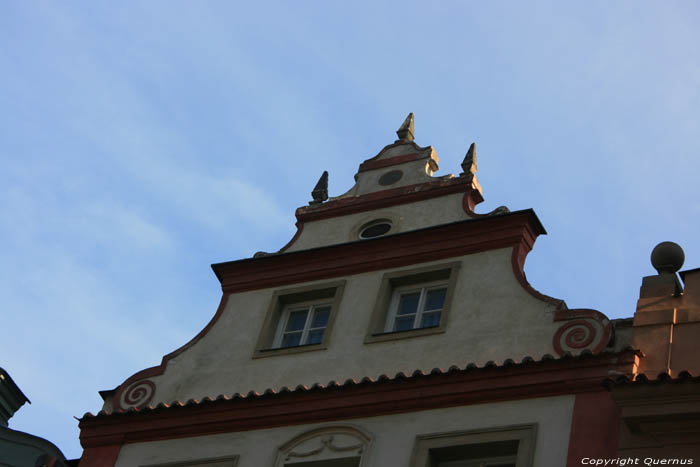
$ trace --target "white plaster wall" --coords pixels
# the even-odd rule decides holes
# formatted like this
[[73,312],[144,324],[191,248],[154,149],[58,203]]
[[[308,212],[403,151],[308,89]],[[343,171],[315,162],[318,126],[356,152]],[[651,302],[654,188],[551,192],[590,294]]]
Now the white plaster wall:
[[358,240],[357,233],[358,228],[374,220],[387,218],[392,220],[393,224],[390,234],[415,230],[432,226],[465,220],[470,218],[462,208],[463,193],[455,193],[448,195],[374,211],[353,214],[305,223],[302,232],[295,242],[286,251],[290,252]]
[[[574,395],[561,396],[475,405],[350,420],[348,422],[370,433],[374,439],[369,452],[369,467],[408,467],[416,435],[466,430],[475,430],[524,424],[537,424],[534,466],[564,466],[566,461],[574,401]],[[116,463],[117,467],[130,467],[163,462],[184,461],[223,456],[240,455],[238,467],[273,467],[277,450],[282,445],[296,436],[315,428],[346,423],[342,422],[291,426],[245,432],[125,445],[120,452]]]
[[[252,359],[258,337],[275,288],[234,294],[230,297],[220,318],[207,334],[182,354],[170,360],[163,375],[151,378],[156,385],[156,391],[151,404],[217,396],[221,394],[246,393],[251,390],[262,392],[267,388],[294,387],[300,384],[324,383],[368,376],[375,378],[381,374],[392,376],[399,371],[408,373],[418,369],[429,371],[436,367],[446,369],[452,365],[466,366],[470,361],[481,365],[490,360],[501,363],[508,358],[519,359],[528,355],[538,358],[546,353],[553,353],[552,342],[555,327],[552,321],[553,306],[536,299],[524,290],[514,277],[511,267],[511,249],[500,249],[447,260],[428,263],[424,265],[461,261],[446,333],[368,344],[364,342],[384,271],[377,271],[349,276],[326,350]],[[412,270],[417,265],[412,266],[389,271]]]
[[[404,163],[383,168],[360,172],[355,175],[356,179],[355,185],[344,194],[334,199],[345,198],[351,196],[357,196],[373,192],[433,181],[437,179],[432,177],[433,171],[430,166],[429,159],[420,159],[418,160]],[[379,184],[379,179],[383,174],[400,169],[403,173],[402,178],[393,184],[385,186]]]

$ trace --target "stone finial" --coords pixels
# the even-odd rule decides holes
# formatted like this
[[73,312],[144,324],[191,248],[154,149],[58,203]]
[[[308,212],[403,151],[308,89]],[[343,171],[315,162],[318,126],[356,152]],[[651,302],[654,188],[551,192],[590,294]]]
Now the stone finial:
[[470,146],[461,165],[463,171],[463,175],[471,173],[471,174],[475,174],[477,170],[477,161],[476,146],[474,141]]
[[659,244],[654,248],[651,254],[651,263],[657,271],[658,275],[644,277],[642,281],[642,285],[640,289],[640,299],[675,296],[678,297],[683,290],[683,288],[676,273],[682,266],[684,262],[685,256],[681,247],[677,243],[667,241]]
[[684,251],[677,243],[666,241],[658,244],[653,250],[651,254],[651,262],[653,266],[659,274],[669,273],[672,274],[676,273],[683,265],[685,258]]
[[311,194],[313,199],[309,204],[314,205],[320,204],[328,199],[328,172],[324,171],[314,188]]
[[399,141],[414,141],[414,115],[411,111],[408,115],[402,124],[400,128],[396,132],[399,138]]

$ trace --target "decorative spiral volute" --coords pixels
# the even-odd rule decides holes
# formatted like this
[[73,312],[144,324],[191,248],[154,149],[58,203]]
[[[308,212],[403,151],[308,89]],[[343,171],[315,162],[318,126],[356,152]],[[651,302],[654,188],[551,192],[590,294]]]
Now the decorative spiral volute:
[[601,324],[593,320],[577,319],[565,323],[558,329],[553,339],[553,345],[555,350],[560,356],[567,352],[578,353],[585,349],[593,351],[597,347],[602,337],[603,330]]
[[153,398],[155,391],[155,384],[149,380],[141,380],[132,384],[126,389],[121,397],[120,404],[123,409],[136,408],[141,408],[146,406]]

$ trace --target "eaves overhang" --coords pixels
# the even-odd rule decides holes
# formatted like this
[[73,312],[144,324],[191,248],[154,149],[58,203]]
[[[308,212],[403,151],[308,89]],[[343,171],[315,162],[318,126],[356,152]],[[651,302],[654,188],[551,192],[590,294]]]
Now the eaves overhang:
[[609,379],[604,383],[610,392],[612,399],[620,410],[621,418],[632,434],[650,437],[659,443],[676,445],[689,444],[697,446],[700,435],[700,376],[694,375],[687,371],[681,371],[675,377],[663,372],[655,377],[640,373],[633,376],[621,375],[614,379]]
[[362,240],[298,251],[273,254],[227,262],[212,264],[212,268],[220,282],[224,292],[232,293],[343,276],[365,272],[397,267],[481,252],[500,248],[517,247],[522,249],[521,262],[532,247],[537,236],[546,232],[533,209],[474,218],[366,240]]
[[268,389],[263,392],[238,393],[199,400],[179,401],[113,412],[102,411],[96,415],[86,413],[80,421],[81,443],[85,448],[103,445],[150,441],[275,427],[392,414],[457,406],[597,391],[604,391],[603,381],[610,374],[630,374],[639,356],[638,351],[628,348],[618,352],[583,353],[575,357],[568,353],[559,358],[547,354],[536,360],[524,356],[519,362],[509,359],[500,364],[489,362],[481,366],[471,363],[464,366],[452,366],[446,369],[435,368],[429,372],[418,370],[409,375],[400,372],[393,376],[381,375],[377,377],[290,388]]
[[331,199],[324,203],[301,207],[296,210],[295,215],[299,223],[311,222],[326,219],[416,202],[457,193],[465,193],[465,196],[472,197],[473,204],[477,204],[483,201],[479,185],[474,176],[469,176],[450,178],[437,177],[432,181],[382,190],[357,196],[343,196]]

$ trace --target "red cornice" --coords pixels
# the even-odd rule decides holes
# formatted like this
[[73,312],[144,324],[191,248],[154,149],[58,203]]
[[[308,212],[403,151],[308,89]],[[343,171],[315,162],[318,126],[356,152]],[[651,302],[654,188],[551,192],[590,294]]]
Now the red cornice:
[[442,179],[369,193],[358,196],[335,199],[319,205],[302,207],[297,209],[295,214],[298,221],[302,223],[384,208],[398,205],[411,203],[455,193],[468,192],[475,189],[472,185],[472,178],[461,178]]
[[501,248],[518,247],[522,257],[531,249],[536,237],[544,231],[533,210],[525,210],[496,216],[462,221],[374,239],[268,256],[212,265],[225,293],[233,293],[299,283],[415,264]]
[[298,221],[296,223],[297,230],[294,235],[289,241],[288,243],[281,248],[278,252],[278,253],[282,253],[284,252],[294,244],[301,234],[302,233],[304,224],[302,222]]
[[222,433],[390,414],[500,401],[601,391],[605,390],[602,383],[611,371],[631,373],[636,357],[635,351],[628,351],[581,357],[472,369],[441,371],[396,378],[283,392],[230,399],[225,399],[109,415],[84,417],[80,422],[80,442],[85,448]]

